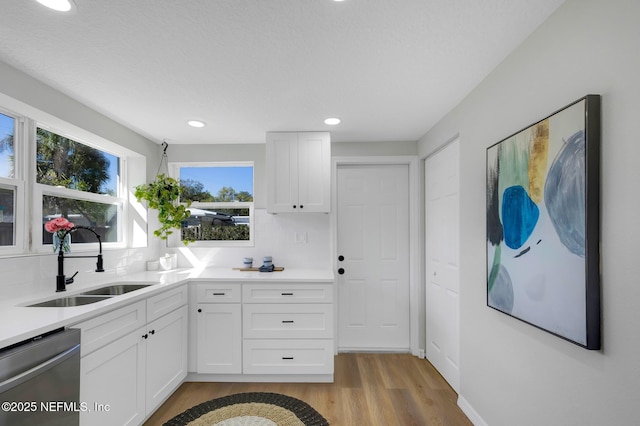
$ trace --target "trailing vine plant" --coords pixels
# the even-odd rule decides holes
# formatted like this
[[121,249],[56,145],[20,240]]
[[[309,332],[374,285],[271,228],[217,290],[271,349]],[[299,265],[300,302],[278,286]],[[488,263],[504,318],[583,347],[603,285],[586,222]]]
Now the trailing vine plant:
[[[192,202],[180,203],[181,186],[177,180],[163,174],[158,174],[153,182],[136,186],[134,194],[139,203],[142,200],[147,201],[148,207],[158,211],[158,217],[161,227],[154,231],[154,235],[164,240],[173,233],[173,229],[181,230],[182,222],[190,216],[190,211],[187,209]],[[164,150],[161,162],[166,160],[166,150],[168,145],[165,141],[163,144]],[[188,237],[181,239],[185,245],[196,240]]]

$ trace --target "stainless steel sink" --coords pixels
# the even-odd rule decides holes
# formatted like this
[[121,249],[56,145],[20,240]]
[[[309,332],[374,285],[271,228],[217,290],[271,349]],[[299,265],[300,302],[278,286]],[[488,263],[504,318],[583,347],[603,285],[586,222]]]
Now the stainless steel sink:
[[84,292],[82,295],[98,295],[115,296],[124,294],[147,287],[153,284],[150,283],[121,283],[110,285],[96,289]]
[[96,289],[87,291],[76,295],[62,297],[34,304],[28,305],[26,307],[70,307],[86,305],[108,299],[134,291],[142,289],[157,283],[153,282],[120,282],[110,284]]
[[75,296],[69,296],[50,300],[36,304],[28,305],[28,307],[69,307],[80,306],[98,302],[107,299],[111,296],[91,296],[77,295]]

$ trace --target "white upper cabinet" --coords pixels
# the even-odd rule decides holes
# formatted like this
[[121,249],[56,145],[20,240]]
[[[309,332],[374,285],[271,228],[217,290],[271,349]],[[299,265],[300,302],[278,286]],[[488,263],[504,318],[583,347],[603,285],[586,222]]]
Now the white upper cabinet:
[[330,195],[331,163],[330,136],[329,132],[269,132],[266,137],[267,185],[267,209],[269,213],[298,212],[322,212],[326,213],[330,211]]

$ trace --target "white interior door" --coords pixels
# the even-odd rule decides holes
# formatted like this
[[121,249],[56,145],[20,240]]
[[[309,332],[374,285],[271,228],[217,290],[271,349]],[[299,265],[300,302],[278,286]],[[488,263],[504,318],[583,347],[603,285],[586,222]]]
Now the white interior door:
[[426,357],[458,393],[460,380],[459,363],[460,341],[459,313],[460,309],[459,255],[459,140],[455,140],[443,149],[426,160],[425,169],[426,290]]
[[408,351],[410,347],[409,216],[409,165],[344,165],[337,168],[337,251],[339,256],[337,266],[345,272],[338,275],[338,349],[342,351],[364,350]]

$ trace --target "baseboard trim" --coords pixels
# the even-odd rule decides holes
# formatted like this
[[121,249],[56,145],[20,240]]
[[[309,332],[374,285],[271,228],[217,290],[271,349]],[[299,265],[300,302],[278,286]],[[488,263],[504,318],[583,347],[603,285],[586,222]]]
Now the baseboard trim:
[[276,374],[201,374],[193,372],[189,372],[185,381],[194,382],[258,382],[262,383],[266,382],[281,383],[334,383],[334,374],[294,374],[290,375]]
[[457,404],[459,407],[470,420],[474,426],[489,426],[480,416],[464,397],[461,395],[458,396]]

